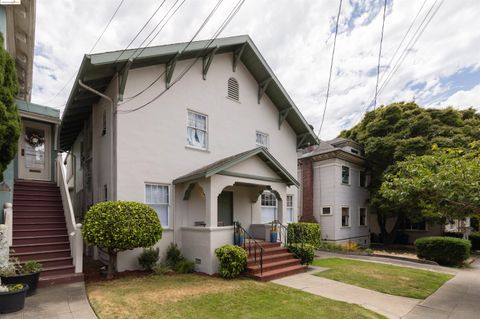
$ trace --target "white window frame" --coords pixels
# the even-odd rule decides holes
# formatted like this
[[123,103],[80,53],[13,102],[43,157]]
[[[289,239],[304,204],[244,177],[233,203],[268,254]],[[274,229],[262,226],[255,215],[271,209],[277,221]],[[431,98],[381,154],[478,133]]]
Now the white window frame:
[[[340,210],[341,222],[341,227],[346,228],[351,226],[351,212],[350,207],[346,206],[342,206]],[[347,225],[344,225],[343,222],[343,209],[348,209],[348,217],[347,221],[348,221]]]
[[[288,216],[287,223],[290,222],[295,222],[295,210],[294,199],[294,195],[292,194],[287,194],[286,197],[286,212]],[[291,202],[289,207],[289,197]]]
[[[270,141],[269,134],[260,131],[256,131],[255,140],[257,146],[264,147],[268,149],[270,145]],[[264,137],[265,137],[266,143],[266,145],[264,145],[258,142],[257,137],[260,135]]]
[[[341,165],[341,184],[344,185],[350,185],[351,175],[351,169],[350,167],[345,165]],[[348,169],[348,181],[346,182],[344,182],[343,175],[343,169],[346,168]]]
[[[208,150],[209,140],[209,124],[208,115],[203,113],[199,112],[189,109],[187,109],[186,130],[186,136],[185,140],[187,149],[188,148],[190,148],[198,150],[204,150],[204,151]],[[205,145],[204,147],[194,146],[196,145],[191,145],[188,140],[188,129],[191,128],[197,130],[204,131],[205,135]],[[192,113],[195,115],[199,115],[205,117],[205,130],[198,128],[190,126],[189,119],[189,114]]]
[[[359,207],[359,226],[363,227],[368,225],[368,211],[366,207]],[[364,209],[365,211],[365,224],[362,225],[361,222],[361,210]]]
[[[331,216],[332,214],[332,207],[330,206],[322,206],[321,211],[321,216]],[[324,214],[323,211],[325,209],[327,208],[329,209],[329,213],[328,214]]]
[[[171,186],[170,184],[162,183],[149,182],[145,182],[144,185],[144,200],[145,204],[146,204],[153,208],[151,205],[166,205],[167,209],[167,223],[165,226],[162,222],[162,228],[167,229],[169,229],[171,225]],[[167,191],[168,201],[167,203],[149,203],[147,200],[147,191],[146,193],[147,186],[156,186],[167,187]],[[157,212],[157,216],[161,221],[160,217]]]

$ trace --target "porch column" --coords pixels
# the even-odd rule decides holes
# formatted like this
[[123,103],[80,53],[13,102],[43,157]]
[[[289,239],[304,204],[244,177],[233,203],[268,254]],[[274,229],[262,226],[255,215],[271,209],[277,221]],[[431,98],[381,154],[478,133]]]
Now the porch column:
[[281,199],[282,200],[278,199],[277,204],[277,218],[283,225],[284,223],[284,217],[286,214],[287,209],[286,206],[287,201],[286,198],[286,189],[283,189],[286,187],[282,187],[282,188],[277,190],[277,191],[281,198]]
[[211,178],[208,186],[204,187],[206,207],[205,213],[206,213],[205,219],[206,227],[218,227],[218,193]]

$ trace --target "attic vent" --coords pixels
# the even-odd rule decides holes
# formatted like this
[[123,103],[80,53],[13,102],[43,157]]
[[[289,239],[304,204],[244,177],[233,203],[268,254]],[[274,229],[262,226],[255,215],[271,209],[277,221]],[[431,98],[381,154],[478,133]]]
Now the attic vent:
[[238,81],[234,78],[229,78],[228,81],[228,97],[237,101],[239,100],[239,86]]

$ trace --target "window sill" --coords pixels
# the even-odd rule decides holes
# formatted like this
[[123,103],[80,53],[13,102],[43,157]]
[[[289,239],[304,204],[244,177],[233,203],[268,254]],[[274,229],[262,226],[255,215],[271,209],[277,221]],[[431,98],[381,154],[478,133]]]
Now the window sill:
[[342,226],[339,228],[344,229],[351,229],[351,226]]
[[192,146],[186,145],[185,148],[186,149],[198,151],[206,153],[210,153],[211,152],[207,149],[200,148]]
[[333,216],[333,214],[322,214],[319,216]]
[[349,186],[350,188],[351,184],[347,183],[341,183],[342,186]]

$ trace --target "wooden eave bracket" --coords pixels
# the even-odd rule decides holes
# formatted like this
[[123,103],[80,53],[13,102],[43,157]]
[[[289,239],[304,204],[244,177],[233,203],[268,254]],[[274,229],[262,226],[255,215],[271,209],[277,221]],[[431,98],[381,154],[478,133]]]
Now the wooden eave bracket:
[[289,113],[292,109],[292,107],[289,107],[285,109],[280,111],[279,114],[279,120],[278,127],[280,130],[281,126],[286,119]]
[[126,83],[128,77],[128,73],[132,64],[133,60],[132,58],[131,58],[127,60],[123,69],[120,74],[120,79],[118,95],[118,99],[119,101],[123,101],[124,91],[125,91]]
[[203,58],[203,68],[202,70],[203,80],[206,80],[206,76],[213,60],[213,58],[219,48],[217,45],[215,48],[211,49],[209,53],[206,54]]
[[240,61],[242,55],[244,51],[247,44],[245,42],[240,48],[236,49],[233,53],[233,62],[232,66],[233,72],[235,72],[237,66]]
[[166,76],[165,80],[166,82],[166,89],[169,89],[171,85],[171,81],[176,64],[177,61],[180,54],[180,52],[176,52],[178,53],[166,64]]
[[189,200],[190,196],[192,191],[195,186],[195,183],[190,183],[184,194],[183,200]]
[[263,81],[264,82],[259,83],[258,94],[258,104],[260,104],[260,101],[263,96],[265,93],[268,87],[268,86],[271,82],[272,78],[270,77]]
[[308,136],[309,134],[310,133],[305,133],[303,134],[298,136],[299,140],[297,143],[297,148],[301,148],[300,147],[304,142]]

